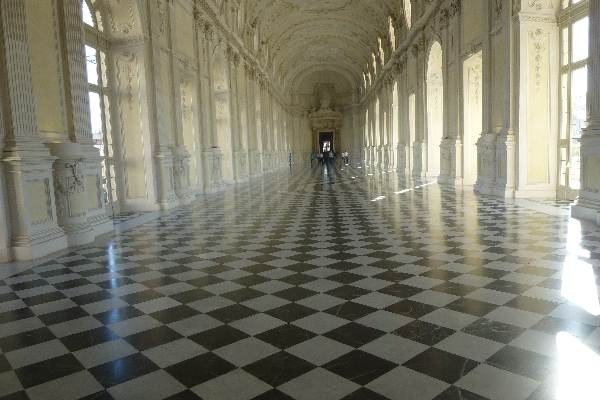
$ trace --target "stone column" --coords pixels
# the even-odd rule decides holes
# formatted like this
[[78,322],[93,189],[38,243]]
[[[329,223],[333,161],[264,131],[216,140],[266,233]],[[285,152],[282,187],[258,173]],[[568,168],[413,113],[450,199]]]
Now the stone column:
[[371,97],[368,101],[369,113],[369,135],[370,139],[369,154],[369,165],[375,166],[377,162],[376,154],[377,146],[376,137],[377,133],[376,130],[376,115],[375,111],[376,107],[376,94],[372,88]]
[[446,14],[443,31],[444,61],[443,65],[444,73],[444,133],[441,145],[441,165],[439,182],[462,185],[462,131],[460,123],[463,110],[462,81],[462,60],[460,54],[461,31],[460,18],[460,2],[449,3],[449,7],[441,12]]
[[[484,18],[482,25],[483,36],[482,43],[482,55],[483,59],[482,74],[482,101],[483,105],[482,126],[483,132],[477,142],[478,160],[478,174],[475,186],[475,191],[484,194],[491,194],[494,192],[496,171],[496,134],[494,130],[492,116],[492,103],[493,99],[492,84],[492,49],[490,37],[490,27],[489,18]],[[486,1],[484,7],[484,15],[489,17],[489,5]]]
[[[507,60],[503,78],[504,100],[502,107],[502,129],[498,132],[496,144],[496,158],[498,162],[498,174],[496,182],[495,194],[501,197],[511,197],[515,196],[517,166],[516,152],[517,142],[515,132],[519,119],[519,111],[517,107],[517,97],[520,93],[519,86],[519,61],[517,43],[526,46],[526,41],[517,40],[520,30],[519,25],[512,16],[510,9],[506,10],[501,9],[495,14],[497,23],[503,25],[498,35],[498,40],[504,43],[504,59]],[[550,84],[555,87],[555,82]]]
[[[10,210],[12,258],[16,260],[26,260],[40,257],[66,247],[67,243],[64,231],[57,225],[57,218],[52,167],[55,157],[50,155],[48,149],[42,142],[38,133],[33,92],[27,33],[25,3],[21,0],[2,0],[0,4],[0,74],[1,86],[5,92],[3,108],[6,132],[6,139],[3,157],[5,165],[7,194]],[[83,183],[74,174],[73,179],[76,193],[80,193]]]
[[[173,119],[170,129],[174,130],[174,142],[172,148],[172,161],[173,165],[172,169],[174,185],[174,191],[180,205],[187,204],[193,201],[194,197],[191,187],[190,177],[191,155],[185,146],[183,122],[182,98],[181,85],[185,75],[192,75],[186,74],[181,66],[183,65],[176,55],[176,45],[175,41],[176,33],[174,3],[168,3],[167,6],[169,31],[168,40],[168,45],[170,49],[169,61],[167,74],[170,78],[171,84],[170,91],[172,103],[167,106],[171,108]],[[190,40],[194,41],[193,36]]]
[[415,119],[415,142],[413,146],[413,164],[412,173],[414,178],[424,178],[427,170],[427,144],[426,140],[427,120],[427,105],[426,84],[427,62],[427,53],[426,55],[427,42],[425,38],[421,36],[413,46],[413,54],[416,58],[417,66],[417,87],[415,101],[416,118]]
[[[169,53],[168,70],[165,75],[162,74],[163,66],[162,58],[163,51],[172,52],[172,48],[168,49],[161,49],[161,35],[167,34],[174,36],[166,30],[150,29],[146,63],[151,66],[148,78],[152,81],[148,87],[150,91],[150,113],[152,122],[153,150],[153,162],[156,167],[156,178],[158,201],[161,209],[172,209],[180,204],[176,189],[175,169],[178,156],[177,145],[177,133],[172,118],[175,118],[173,104],[167,101],[174,101],[172,63],[172,57]],[[158,26],[162,23],[157,9],[149,7],[148,17],[150,21],[150,26]],[[170,1],[167,5],[167,22],[169,30],[173,29],[172,22],[173,5]],[[164,86],[162,80],[166,78],[171,81],[170,94],[164,93]]]
[[246,76],[246,100],[247,110],[246,114],[247,120],[247,128],[248,138],[247,142],[248,146],[248,158],[249,176],[256,176],[260,171],[257,165],[257,156],[258,150],[257,131],[256,120],[257,122],[255,102],[256,104],[256,78],[254,69],[249,64],[245,64]]
[[206,25],[200,14],[196,11],[194,17],[195,43],[195,47],[198,70],[198,85],[197,89],[198,97],[198,104],[200,128],[200,143],[202,174],[202,186],[204,191],[209,191],[211,183],[211,161],[212,155],[211,151],[212,141],[212,136],[210,96],[210,84],[207,49],[206,43],[207,37],[205,30]]
[[[9,206],[7,202],[7,188],[4,177],[5,175],[5,165],[0,161],[0,262],[7,262],[11,260],[10,227],[10,214]],[[3,109],[5,92],[1,91],[0,94],[0,154],[2,154],[6,135],[4,127]],[[3,62],[0,62],[0,85],[2,85],[2,66]],[[0,21],[0,36],[2,36],[2,25]],[[0,46],[3,40],[0,37]]]
[[255,83],[255,93],[254,102],[259,106],[255,117],[256,129],[256,145],[255,164],[256,168],[255,173],[260,176],[264,171],[263,159],[265,146],[264,130],[263,107],[263,91],[264,83],[261,76],[260,77],[257,72]]
[[587,126],[584,130],[581,141],[581,155],[582,159],[580,196],[576,204],[572,209],[572,216],[594,221],[600,225],[600,95],[600,48],[596,40],[600,37],[600,1],[592,0],[589,4],[589,55],[588,61]]
[[266,83],[265,87],[266,103],[265,111],[266,123],[265,129],[266,133],[268,146],[267,147],[266,161],[267,170],[271,172],[274,168],[274,141],[273,134],[274,130],[273,111],[273,100],[271,90]]
[[86,76],[85,39],[80,6],[78,2],[63,0],[59,2],[59,25],[65,74],[65,91],[68,136],[71,141],[49,143],[52,155],[56,157],[53,170],[58,222],[65,232],[69,246],[75,246],[92,242],[97,234],[102,234],[113,230],[113,224],[108,217],[102,193],[102,160],[98,150],[94,147],[91,132],[89,101]]
[[230,108],[232,156],[233,172],[233,178],[235,182],[243,178],[242,166],[243,161],[240,160],[242,151],[241,146],[240,112],[239,104],[240,98],[238,83],[239,78],[238,73],[238,69],[240,58],[239,54],[232,48],[228,46],[227,53],[227,64],[230,87]]
[[211,24],[204,20],[197,18],[197,22],[196,27],[199,38],[200,68],[201,74],[203,74],[202,97],[203,101],[204,125],[204,133],[203,133],[205,144],[203,156],[205,191],[211,191],[221,186],[223,182],[222,171],[222,164],[223,156],[221,150],[218,146],[218,142],[216,124],[216,106],[212,73],[213,55],[212,51],[214,39],[214,33]]

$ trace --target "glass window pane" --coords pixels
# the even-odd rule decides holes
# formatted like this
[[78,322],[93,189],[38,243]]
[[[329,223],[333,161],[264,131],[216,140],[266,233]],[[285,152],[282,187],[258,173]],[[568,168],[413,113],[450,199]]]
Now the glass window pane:
[[587,67],[582,67],[572,72],[571,81],[571,96],[570,151],[569,185],[571,189],[580,190],[580,149],[581,131],[584,126],[585,128],[586,112],[587,80]]
[[85,47],[87,71],[88,83],[98,85],[97,53],[96,49],[90,46],[86,45]]
[[568,27],[564,27],[561,31],[561,65],[567,65],[569,62],[569,29]]
[[568,73],[562,73],[560,81],[560,139],[567,139],[568,131],[568,115],[569,111],[568,94]]
[[587,67],[583,67],[573,71],[571,79],[571,139],[575,138],[579,139],[581,136],[581,130],[584,126],[586,118],[586,107],[587,85]]
[[103,146],[102,118],[102,111],[99,93],[91,92],[89,94],[90,110],[92,137],[94,142],[94,146],[100,150],[101,155],[104,155]]
[[83,22],[88,25],[93,27],[94,26],[94,22],[91,11],[86,1],[82,1],[82,14]]
[[584,17],[573,24],[572,29],[572,43],[573,47],[572,52],[572,61],[575,62],[583,60],[588,57],[589,21],[588,17]]

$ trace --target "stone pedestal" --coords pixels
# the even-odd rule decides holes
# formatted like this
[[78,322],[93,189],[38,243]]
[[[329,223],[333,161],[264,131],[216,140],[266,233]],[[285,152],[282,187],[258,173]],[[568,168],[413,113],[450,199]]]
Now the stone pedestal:
[[261,175],[263,170],[263,165],[262,154],[260,151],[256,150],[252,150],[249,154],[249,156],[250,176],[255,177]]
[[590,220],[600,224],[600,130],[592,132],[588,129],[583,136],[581,142],[581,155],[582,161],[580,194],[576,203],[572,208],[572,216],[578,218]]
[[177,207],[179,204],[179,200],[175,190],[174,161],[173,149],[165,146],[161,146],[156,153],[155,156],[157,166],[158,182],[158,201],[161,209],[168,210]]
[[441,160],[440,169],[440,174],[437,182],[453,184],[457,181],[457,177],[460,175],[459,168],[461,164],[457,162],[457,155],[462,153],[457,149],[457,138],[443,138],[440,147]]
[[191,186],[189,170],[190,166],[190,155],[186,149],[182,146],[172,148],[173,156],[173,171],[175,186],[175,191],[179,204],[188,204],[192,202],[194,198],[193,190]]
[[415,141],[413,145],[413,152],[412,169],[411,173],[414,178],[426,178],[426,170],[427,148],[427,144],[424,142],[419,142]]
[[234,174],[236,182],[240,182],[247,181],[249,176],[249,165],[248,167],[249,156],[248,152],[244,150],[240,150],[233,153],[234,161]]
[[515,196],[516,172],[516,144],[517,146],[515,135],[511,133],[502,133],[497,136],[496,153],[496,157],[498,168],[498,174],[495,185],[495,194],[500,197],[511,198]]
[[204,180],[205,184],[204,192],[211,192],[217,190],[223,186],[222,165],[222,151],[217,147],[213,147],[203,152],[204,171],[206,175]]
[[474,190],[482,194],[492,194],[495,192],[496,162],[496,134],[482,134],[477,142],[478,156],[478,175],[476,185]]
[[408,145],[404,143],[399,143],[396,149],[397,156],[396,157],[397,162],[396,166],[396,170],[398,174],[402,174],[407,177],[409,173],[409,149]]
[[3,160],[5,165],[7,193],[11,211],[9,217],[11,224],[11,246],[12,258],[17,261],[38,258],[67,247],[67,240],[63,229],[58,226],[58,219],[56,211],[54,184],[52,169],[55,158],[50,155],[46,147],[40,143],[38,138],[21,138],[18,144],[9,144],[5,150]]
[[89,203],[88,194],[85,186],[86,182],[85,169],[83,164],[84,156],[81,147],[78,143],[53,143],[49,145],[51,153],[56,158],[53,165],[54,183],[57,217],[59,225],[64,229],[69,247],[91,243],[95,236],[93,230],[88,221],[87,213]]
[[572,216],[594,221],[600,225],[600,49],[597,40],[600,35],[600,1],[592,0],[589,4],[589,19],[590,23],[589,38],[588,91],[588,111],[587,128],[584,129],[581,141],[581,186],[579,199],[572,209]]

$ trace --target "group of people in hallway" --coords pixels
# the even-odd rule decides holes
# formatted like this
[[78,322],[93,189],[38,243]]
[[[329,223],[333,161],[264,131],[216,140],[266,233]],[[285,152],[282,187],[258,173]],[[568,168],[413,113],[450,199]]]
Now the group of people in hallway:
[[[329,151],[327,152],[320,152],[318,153],[312,152],[310,157],[311,165],[312,167],[316,160],[319,165],[330,164],[335,164],[336,153],[333,151]],[[342,163],[347,164],[349,163],[349,151],[344,151],[341,155],[342,159]]]

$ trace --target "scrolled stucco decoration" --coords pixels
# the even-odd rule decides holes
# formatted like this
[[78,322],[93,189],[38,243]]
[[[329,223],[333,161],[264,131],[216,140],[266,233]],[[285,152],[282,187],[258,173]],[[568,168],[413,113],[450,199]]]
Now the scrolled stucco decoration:
[[120,82],[125,85],[127,103],[130,109],[132,109],[134,105],[134,100],[135,98],[133,89],[135,80],[137,79],[137,58],[134,53],[124,52],[117,60],[117,77]]
[[136,5],[134,0],[112,0],[108,2],[108,17],[111,28],[114,34],[119,34],[128,35],[136,30]]
[[85,192],[84,177],[80,164],[84,160],[76,160],[71,162],[66,162],[63,164],[63,168],[69,171],[65,176],[55,176],[54,183],[54,187],[57,194],[55,197],[57,205],[56,209],[59,218],[63,218],[65,216],[77,216],[81,215],[81,211],[78,215],[73,215],[71,207],[71,197],[78,192],[80,194]]
[[503,0],[493,0],[491,6],[493,14],[493,17],[494,21],[498,21],[501,18],[503,10]]
[[545,58],[544,56],[546,52],[546,43],[544,31],[540,27],[533,32],[529,32],[529,36],[532,41],[534,53],[533,59],[534,63],[535,75],[535,86],[538,91],[542,85],[543,71]]
[[528,0],[528,7],[533,9],[537,11],[540,11],[544,9],[549,9],[553,8],[552,0]]
[[60,182],[60,180],[56,179],[55,184],[56,190],[60,193],[64,194],[81,193],[84,191],[84,177],[81,168],[80,164],[82,160],[78,160],[71,162],[64,164],[65,168],[70,170],[70,176],[67,176],[64,180],[64,184]]
[[166,30],[168,13],[168,9],[169,5],[167,0],[156,0],[156,4],[159,22],[158,29],[159,27],[159,32],[160,36],[164,36]]

